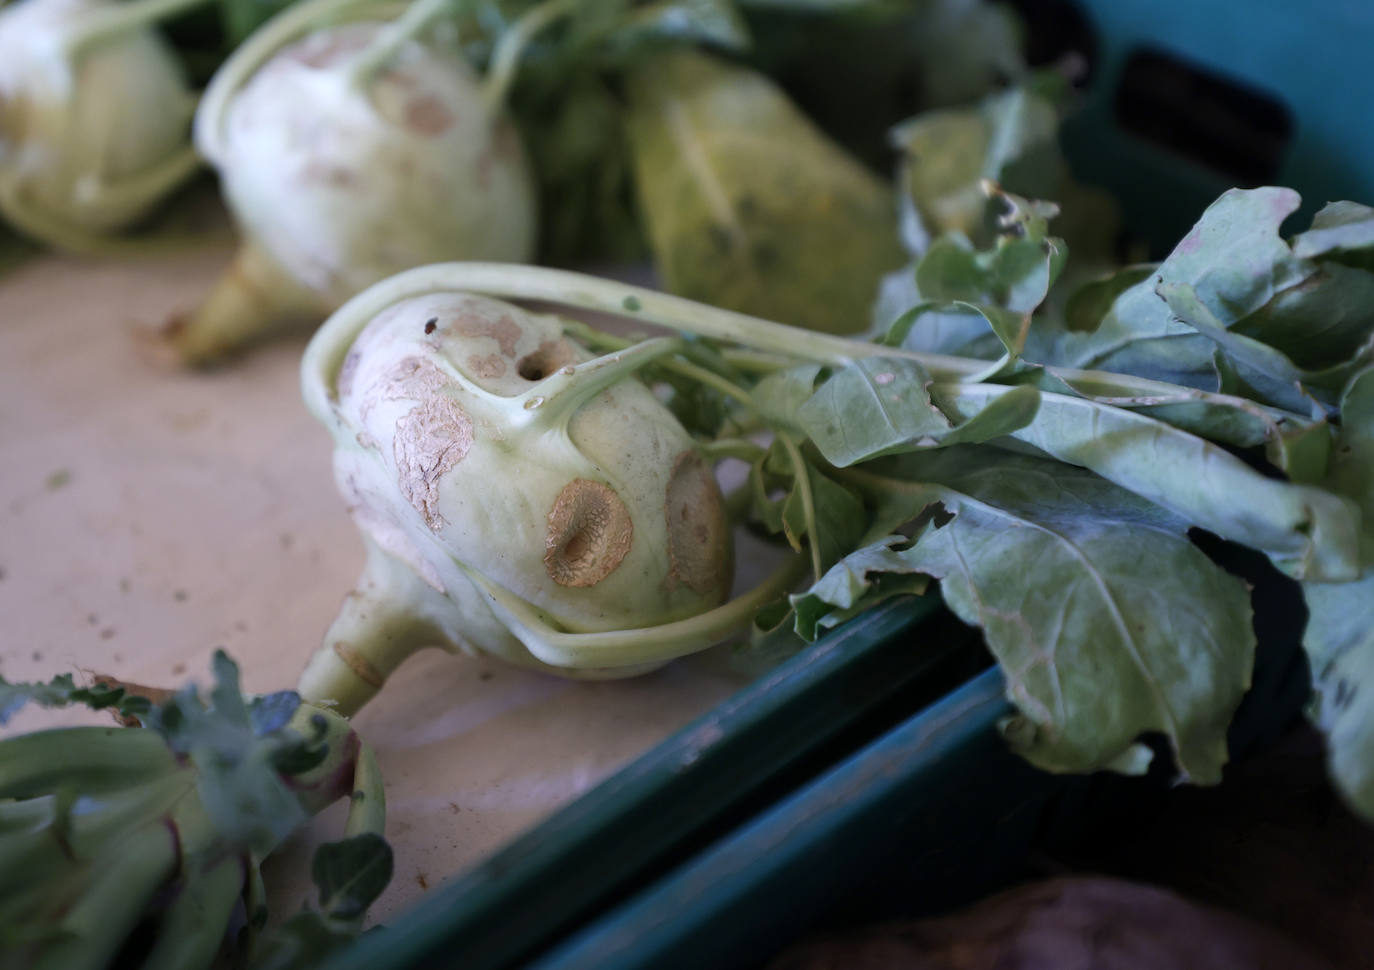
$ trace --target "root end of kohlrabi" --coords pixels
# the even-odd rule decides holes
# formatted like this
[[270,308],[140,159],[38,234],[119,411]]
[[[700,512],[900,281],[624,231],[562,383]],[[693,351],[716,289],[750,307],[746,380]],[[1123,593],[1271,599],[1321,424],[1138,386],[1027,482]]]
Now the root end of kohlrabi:
[[144,350],[157,364],[204,367],[222,363],[282,324],[321,312],[261,249],[253,245],[243,245],[201,304],[191,312],[173,314],[162,327],[143,335]]
[[409,570],[397,564],[389,554],[368,541],[369,558],[356,588],[345,597],[339,613],[301,675],[296,689],[305,701],[329,708],[349,718],[376,695],[392,672],[408,657],[428,647],[454,648],[450,636],[426,617],[425,599],[434,591],[413,579]]

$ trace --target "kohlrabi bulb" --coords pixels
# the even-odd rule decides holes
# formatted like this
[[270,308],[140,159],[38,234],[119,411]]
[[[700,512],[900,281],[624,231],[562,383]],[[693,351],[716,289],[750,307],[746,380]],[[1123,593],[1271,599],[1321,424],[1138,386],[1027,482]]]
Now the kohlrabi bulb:
[[[733,560],[730,528],[713,470],[674,416],[633,373],[682,341],[665,338],[599,358],[566,334],[563,321],[484,297],[449,291],[407,297],[385,308],[339,345],[338,329],[327,325],[306,357],[307,399],[330,402],[321,417],[335,434],[335,477],[369,549],[368,567],[302,679],[302,695],[352,710],[365,701],[404,657],[425,645],[479,652],[571,676],[628,676],[656,666],[669,657],[711,644],[721,631],[684,630],[699,616],[718,607],[730,592]],[[322,345],[343,355],[327,387],[313,386]]]
[[97,236],[131,225],[196,168],[197,161],[188,141],[188,126],[195,102],[171,49],[147,25],[154,15],[145,3],[117,3],[104,0],[26,0],[0,11],[0,215],[27,234],[63,248],[85,248]]
[[397,39],[398,23],[355,22],[319,28],[278,48],[257,65],[228,63],[228,75],[213,82],[197,119],[197,144],[220,173],[223,190],[245,242],[238,264],[198,312],[175,329],[174,340],[184,359],[194,363],[226,351],[287,315],[323,316],[366,286],[410,267],[446,260],[529,261],[535,253],[536,188],[518,133],[502,108],[487,97],[480,78],[456,50],[413,36]]

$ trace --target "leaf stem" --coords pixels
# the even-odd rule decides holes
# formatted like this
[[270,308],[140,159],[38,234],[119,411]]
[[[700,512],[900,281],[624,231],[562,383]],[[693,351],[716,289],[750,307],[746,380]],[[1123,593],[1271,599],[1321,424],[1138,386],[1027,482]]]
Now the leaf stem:
[[503,108],[509,90],[515,79],[520,58],[537,34],[560,18],[574,6],[575,0],[545,0],[519,17],[499,39],[489,62],[483,90],[483,97],[488,109],[493,115]]
[[92,793],[111,788],[120,788],[174,769],[175,762],[163,739],[149,729],[133,728],[67,727],[35,732],[0,741],[0,798],[24,798],[53,792],[63,786],[79,782],[84,792]]
[[[493,263],[439,263],[406,271],[363,291],[340,308],[317,332],[303,359],[303,388],[308,408],[326,425],[333,427],[333,381],[355,336],[379,312],[402,299],[434,292],[460,291],[507,299],[544,301],[585,310],[603,312],[746,347],[755,353],[841,365],[860,358],[885,356],[917,360],[936,380],[954,382],[987,372],[987,360],[917,352],[798,328],[715,307],[645,288],[552,268]],[[1242,411],[1275,424],[1308,422],[1307,417],[1225,395],[1107,372],[1045,367],[1045,371],[1088,396],[1106,394],[1118,399],[1159,398]]]
[[464,563],[457,564],[487,597],[496,615],[538,660],[558,668],[659,663],[712,646],[733,631],[745,626],[760,608],[789,591],[801,577],[806,565],[803,557],[791,556],[756,587],[715,609],[687,619],[654,626],[589,633],[571,633],[553,628],[533,606]]
[[368,46],[358,53],[348,65],[348,83],[355,91],[365,91],[379,72],[395,58],[403,46],[425,30],[448,12],[457,12],[460,0],[413,0],[401,16],[381,29]]
[[818,537],[818,528],[815,504],[809,472],[810,466],[805,460],[797,443],[789,434],[780,433],[775,437],[787,453],[792,464],[802,504],[806,535],[815,580],[819,581],[823,573],[823,568]]
[[276,54],[278,50],[314,29],[346,17],[350,12],[393,6],[395,0],[309,0],[287,8],[258,29],[230,55],[214,75],[204,91],[194,120],[193,137],[198,150],[209,162],[217,164],[223,156],[223,131],[230,105],[238,92],[267,60]]

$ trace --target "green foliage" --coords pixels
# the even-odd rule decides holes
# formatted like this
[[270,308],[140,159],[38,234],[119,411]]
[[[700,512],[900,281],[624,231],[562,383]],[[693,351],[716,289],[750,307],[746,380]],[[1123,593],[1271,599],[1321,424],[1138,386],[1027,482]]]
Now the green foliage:
[[[44,684],[0,684],[0,709],[7,717],[27,702],[54,707],[78,704],[140,718],[146,727],[60,728],[6,738],[0,745],[0,963],[35,967],[106,966],[136,928],[149,931],[145,968],[208,966],[221,945],[238,901],[256,884],[258,863],[313,813],[352,791],[360,747],[346,720],[303,707],[293,691],[245,700],[240,691],[238,667],[220,650],[212,660],[214,682],[204,696],[193,684],[155,705],[116,686],[76,687],[68,674]],[[321,911],[299,914],[272,938],[295,938],[301,962],[270,965],[305,967],[355,937],[363,914],[391,877],[391,852],[379,835],[359,828],[361,834],[318,850],[314,872],[321,889]],[[382,798],[375,784],[360,776],[361,798]],[[256,928],[265,914],[250,906]]]
[[131,694],[125,686],[97,683],[87,686],[76,686],[72,674],[55,675],[48,683],[10,683],[0,676],[0,725],[4,724],[26,704],[31,703],[50,708],[80,705],[96,710],[111,708],[122,718],[143,717],[151,709],[151,703],[147,698]]

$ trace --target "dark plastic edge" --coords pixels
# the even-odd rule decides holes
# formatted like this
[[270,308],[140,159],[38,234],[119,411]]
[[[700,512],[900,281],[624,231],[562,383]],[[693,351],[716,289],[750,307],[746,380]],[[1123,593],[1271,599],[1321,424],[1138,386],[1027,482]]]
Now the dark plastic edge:
[[715,825],[730,823],[729,812],[762,793],[791,766],[816,751],[865,714],[968,645],[954,638],[916,644],[912,632],[940,609],[937,596],[898,598],[864,613],[746,687],[472,869],[442,887],[381,933],[367,935],[325,964],[326,970],[375,970],[378,966],[413,968],[461,964],[464,970],[495,970],[517,964],[596,915],[622,893],[658,874],[656,870],[695,847],[689,843]]

